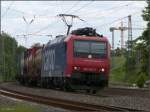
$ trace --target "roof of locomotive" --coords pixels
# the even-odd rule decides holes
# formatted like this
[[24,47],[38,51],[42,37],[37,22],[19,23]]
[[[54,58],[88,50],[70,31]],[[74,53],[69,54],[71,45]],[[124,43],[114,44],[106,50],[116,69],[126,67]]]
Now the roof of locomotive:
[[84,36],[74,35],[70,35],[63,41],[67,42],[72,39],[73,40],[89,40],[102,41],[108,41],[107,37],[102,36],[104,37],[92,36]]
[[96,34],[96,30],[92,28],[87,27],[85,28],[80,28],[76,30],[73,30],[68,36],[64,35],[60,35],[56,36],[57,37],[53,40],[51,40],[44,46],[46,47],[59,43],[61,43],[69,41],[70,39],[74,39],[89,40],[95,40],[100,41],[98,40],[103,41],[108,41],[108,39],[102,35],[101,35],[97,33]]
[[59,35],[57,36],[56,37],[56,38],[52,40],[49,41],[45,46],[45,47],[55,44],[59,43],[64,42],[64,41],[66,37],[65,35]]
[[84,28],[80,28],[76,30],[73,30],[71,33],[65,40],[66,41],[70,40],[70,38],[73,39],[87,40],[91,40],[104,41],[108,41],[107,38],[102,35],[99,34],[95,31],[97,30],[90,27],[86,27]]

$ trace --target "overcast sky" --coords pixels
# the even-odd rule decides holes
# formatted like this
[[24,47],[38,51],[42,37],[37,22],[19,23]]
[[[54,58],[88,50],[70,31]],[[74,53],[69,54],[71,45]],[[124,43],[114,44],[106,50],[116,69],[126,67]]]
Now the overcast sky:
[[[63,22],[57,15],[63,13],[67,14],[71,14],[79,16],[80,18],[84,20],[84,22],[78,19],[74,19],[73,26],[71,30],[83,27],[91,27],[96,28],[98,33],[102,34],[107,37],[110,41],[111,43],[111,33],[109,30],[110,27],[119,27],[121,23],[122,20],[124,24],[124,26],[127,26],[128,19],[127,17],[129,14],[132,15],[132,23],[134,28],[145,28],[146,24],[141,17],[142,11],[147,5],[145,1],[90,1],[2,1],[1,12],[1,25],[2,30],[8,33],[14,37],[18,42],[18,44],[25,45],[23,46],[29,47],[33,44],[38,42],[42,44],[49,42],[47,41],[51,39],[52,38],[46,35],[53,35],[53,39],[57,35],[62,34],[66,34],[67,28]],[[120,31],[116,31],[115,34],[115,47],[119,46],[120,35]],[[133,37],[134,39],[141,35],[142,31],[143,30],[133,30]],[[26,44],[24,38],[22,38],[24,34],[35,34],[33,35],[28,36]],[[125,36],[125,40],[127,40],[127,32],[126,30],[124,34]],[[25,18],[26,22],[24,21],[23,17]],[[33,21],[30,25],[31,20],[33,20]],[[125,19],[120,19],[123,18]],[[16,36],[19,35],[21,36]]]

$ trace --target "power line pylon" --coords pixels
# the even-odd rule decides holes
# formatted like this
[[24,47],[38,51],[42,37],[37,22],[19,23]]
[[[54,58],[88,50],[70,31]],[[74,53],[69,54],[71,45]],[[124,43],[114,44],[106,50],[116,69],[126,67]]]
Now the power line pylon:
[[[81,19],[78,17],[79,16],[68,14],[60,14],[56,16],[62,17],[61,18],[65,24],[66,24],[68,28],[67,31],[67,35],[68,35],[73,24],[73,19],[76,18],[80,19],[81,21],[85,21]],[[71,20],[70,25],[68,22],[66,18],[66,17],[70,17]]]
[[34,22],[35,18],[35,16],[33,17],[34,18],[29,21],[28,22],[24,16],[22,17],[24,21],[26,24],[26,36],[24,36],[25,40],[25,45],[27,48],[27,39],[28,38],[27,35],[28,37],[27,33],[28,35],[29,26]]
[[124,47],[124,31],[125,29],[123,27],[123,20],[121,23],[121,29],[120,27],[121,33],[121,49],[125,48]]
[[131,15],[129,15],[128,18],[128,48],[129,56],[131,56],[132,52],[132,24]]

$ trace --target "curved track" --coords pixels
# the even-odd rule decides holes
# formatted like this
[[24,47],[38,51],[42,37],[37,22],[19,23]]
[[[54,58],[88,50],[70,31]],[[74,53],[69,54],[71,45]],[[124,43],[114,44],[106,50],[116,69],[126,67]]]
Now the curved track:
[[43,104],[44,104],[56,107],[67,109],[77,111],[88,111],[92,112],[90,111],[105,112],[113,112],[111,111],[116,112],[145,112],[147,111],[133,109],[123,108],[111,106],[99,105],[90,104],[78,102],[67,100],[54,98],[50,98],[42,96],[34,95],[26,93],[24,93],[17,91],[12,90],[4,88],[5,87],[1,87],[0,90],[0,94],[11,97],[15,98],[29,101],[38,103]]

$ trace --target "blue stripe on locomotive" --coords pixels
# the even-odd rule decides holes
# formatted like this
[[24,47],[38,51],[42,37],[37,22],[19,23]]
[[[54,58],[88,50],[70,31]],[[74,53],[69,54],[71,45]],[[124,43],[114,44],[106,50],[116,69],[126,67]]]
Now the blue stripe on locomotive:
[[41,76],[44,77],[62,77],[64,76],[64,72],[66,65],[66,45],[65,45],[66,43],[62,41],[62,42],[51,44],[47,45],[43,50],[42,55],[42,72]]

